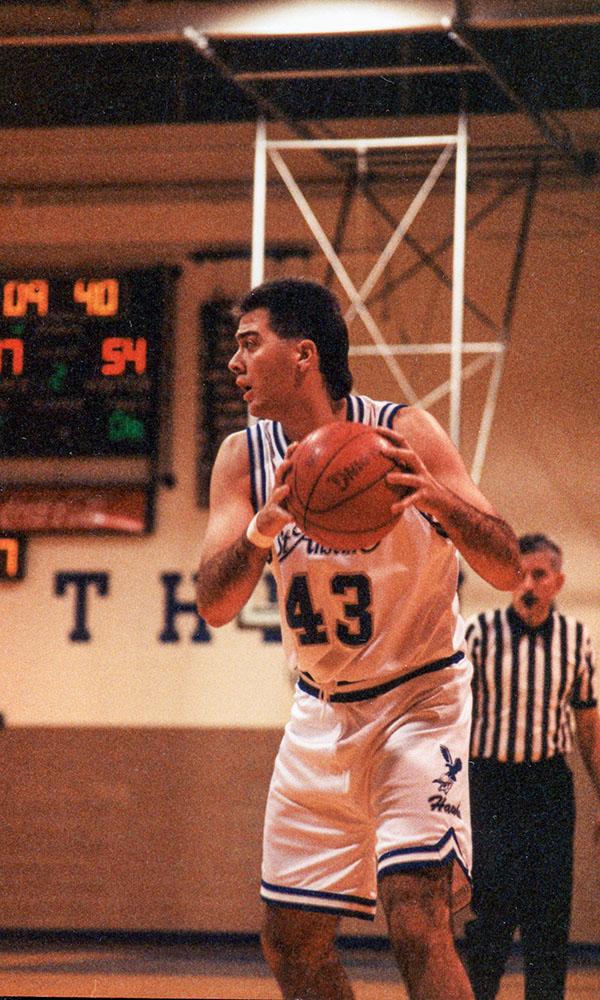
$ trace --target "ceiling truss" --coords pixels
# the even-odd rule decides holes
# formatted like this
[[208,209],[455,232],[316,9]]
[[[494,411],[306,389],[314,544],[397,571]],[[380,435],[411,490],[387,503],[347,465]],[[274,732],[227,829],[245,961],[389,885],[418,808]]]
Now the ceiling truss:
[[[554,151],[570,170],[587,177],[598,169],[596,150],[580,147],[558,118],[530,97],[493,52],[481,50],[481,32],[512,32],[516,37],[529,30],[600,25],[597,2],[562,3],[551,0],[512,3],[507,0],[398,2],[345,0],[344,4],[275,0],[267,2],[197,3],[114,2],[110,0],[84,0],[63,5],[48,19],[48,5],[29,5],[24,22],[17,2],[5,4],[0,12],[0,47],[52,47],[175,43],[190,47],[252,106],[258,119],[255,148],[254,201],[251,268],[253,285],[262,279],[265,254],[265,224],[268,188],[266,163],[269,158],[327,260],[328,276],[336,276],[349,301],[347,319],[360,318],[372,342],[357,350],[379,352],[408,401],[429,407],[448,393],[450,400],[449,431],[457,446],[460,442],[461,382],[489,364],[491,373],[472,469],[476,482],[481,474],[500,383],[540,175],[540,157],[533,157],[528,178],[519,178],[469,221],[467,214],[467,117],[465,108],[460,107],[456,135],[340,139],[332,134],[324,120],[308,126],[302,118],[286,110],[269,89],[275,84],[322,80],[357,80],[357,85],[371,78],[455,77],[460,93],[462,79],[474,76],[484,78],[533,123],[545,147]],[[448,43],[441,58],[372,65],[319,65],[241,68],[228,64],[226,42],[247,39],[258,43],[291,35],[308,38],[320,32],[343,36],[340,25],[348,25],[347,33],[372,37],[378,33],[442,38]],[[404,281],[419,268],[426,267],[452,292],[451,318],[448,344],[388,344],[368,307],[375,299],[382,274],[402,242],[417,256],[417,262],[395,281]],[[497,325],[463,290],[466,233],[481,222],[501,201],[525,185],[526,189],[502,323]],[[377,148],[393,153],[394,147],[441,146],[435,165],[426,167],[422,187],[402,218],[394,219],[359,166],[353,172],[339,155],[343,146],[358,157]],[[330,241],[282,154],[293,148],[312,148],[334,167],[344,189],[334,239]],[[341,259],[344,230],[351,201],[359,192],[390,228],[389,242],[360,287],[356,287]],[[413,221],[452,157],[454,164],[454,229],[437,247],[427,251],[409,231]],[[399,358],[410,353],[449,353],[449,379],[420,398],[403,372]],[[463,314],[468,308],[494,339],[465,345],[463,338]],[[274,140],[267,138],[267,122],[284,123],[297,139]],[[437,258],[451,248],[453,273],[447,274]],[[464,365],[465,354],[479,355]]]

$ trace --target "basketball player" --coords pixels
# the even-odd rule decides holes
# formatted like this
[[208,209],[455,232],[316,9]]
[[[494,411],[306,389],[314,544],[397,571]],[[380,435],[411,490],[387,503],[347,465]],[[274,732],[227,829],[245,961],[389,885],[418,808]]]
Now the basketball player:
[[[348,1000],[354,993],[333,946],[340,916],[374,919],[378,887],[395,954],[412,1000],[466,1000],[473,995],[453,942],[450,913],[469,899],[470,839],[468,772],[471,667],[463,652],[463,628],[457,605],[458,551],[483,578],[499,589],[515,589],[520,571],[516,536],[470,479],[454,446],[434,419],[423,410],[351,395],[347,329],[336,298],[324,287],[308,281],[280,280],[257,287],[242,301],[236,352],[228,365],[256,423],[222,442],[212,473],[208,527],[201,548],[197,590],[199,612],[212,627],[231,622],[249,598],[269,557],[276,577],[286,660],[298,677],[293,708],[274,767],[265,818],[261,894],[265,903],[263,950],[285,998],[301,1000]],[[326,422],[352,420],[382,428],[397,470],[388,474],[389,484],[413,490],[389,508],[398,521],[389,534],[369,551],[331,552],[302,535],[284,506],[289,487],[283,482],[295,442]]]

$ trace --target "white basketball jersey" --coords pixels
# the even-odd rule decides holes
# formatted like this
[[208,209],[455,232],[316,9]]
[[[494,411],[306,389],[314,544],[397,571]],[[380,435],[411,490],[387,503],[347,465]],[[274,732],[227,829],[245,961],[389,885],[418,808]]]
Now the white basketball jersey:
[[[318,684],[328,690],[338,682],[378,682],[453,654],[462,648],[464,629],[457,605],[458,551],[431,518],[410,506],[384,540],[368,550],[337,551],[323,547],[306,537],[294,523],[286,525],[274,541],[272,569],[276,580],[285,657],[290,669],[307,674]],[[275,474],[289,444],[279,422],[261,420],[247,429],[252,500],[255,510],[263,506],[273,487]],[[354,395],[347,397],[347,419],[370,425],[390,428],[401,405]]]

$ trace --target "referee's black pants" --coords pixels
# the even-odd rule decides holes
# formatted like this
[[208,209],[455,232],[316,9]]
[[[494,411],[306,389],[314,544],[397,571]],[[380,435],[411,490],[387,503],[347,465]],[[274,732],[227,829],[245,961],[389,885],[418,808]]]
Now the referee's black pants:
[[525,1000],[563,1000],[566,978],[572,885],[573,840],[575,812],[572,774],[563,757],[558,756],[538,763],[504,764],[484,759],[471,761],[470,770],[473,841],[473,919],[466,927],[466,961],[476,1000],[493,1000],[496,996],[516,929],[520,931],[524,962]]

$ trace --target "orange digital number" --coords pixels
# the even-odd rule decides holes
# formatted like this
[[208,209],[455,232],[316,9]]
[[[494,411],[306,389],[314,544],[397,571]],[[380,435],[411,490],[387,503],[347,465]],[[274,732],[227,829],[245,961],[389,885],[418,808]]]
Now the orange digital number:
[[24,350],[23,341],[17,338],[8,338],[0,340],[0,374],[3,370],[4,356],[5,352],[11,352],[12,370],[12,375],[20,375],[23,373],[24,361]]
[[[0,553],[3,553],[3,559],[0,559],[0,578],[17,578],[19,575],[19,542],[16,538],[2,537],[0,540]],[[3,568],[1,565],[3,561]]]
[[101,316],[113,316],[117,313],[119,305],[119,283],[117,279],[107,278],[109,279],[78,279],[73,285],[73,298],[76,303],[86,304],[86,315]]
[[146,372],[147,358],[147,342],[145,338],[138,338],[134,341],[128,338],[110,337],[104,339],[102,345],[102,356],[103,364],[101,370],[103,375],[114,376],[119,376],[123,374],[128,363],[133,363],[137,375]]
[[48,312],[48,283],[45,279],[26,281],[10,280],[5,283],[3,293],[3,315],[7,317],[21,317],[25,316],[30,305],[35,306],[38,315],[45,316]]

